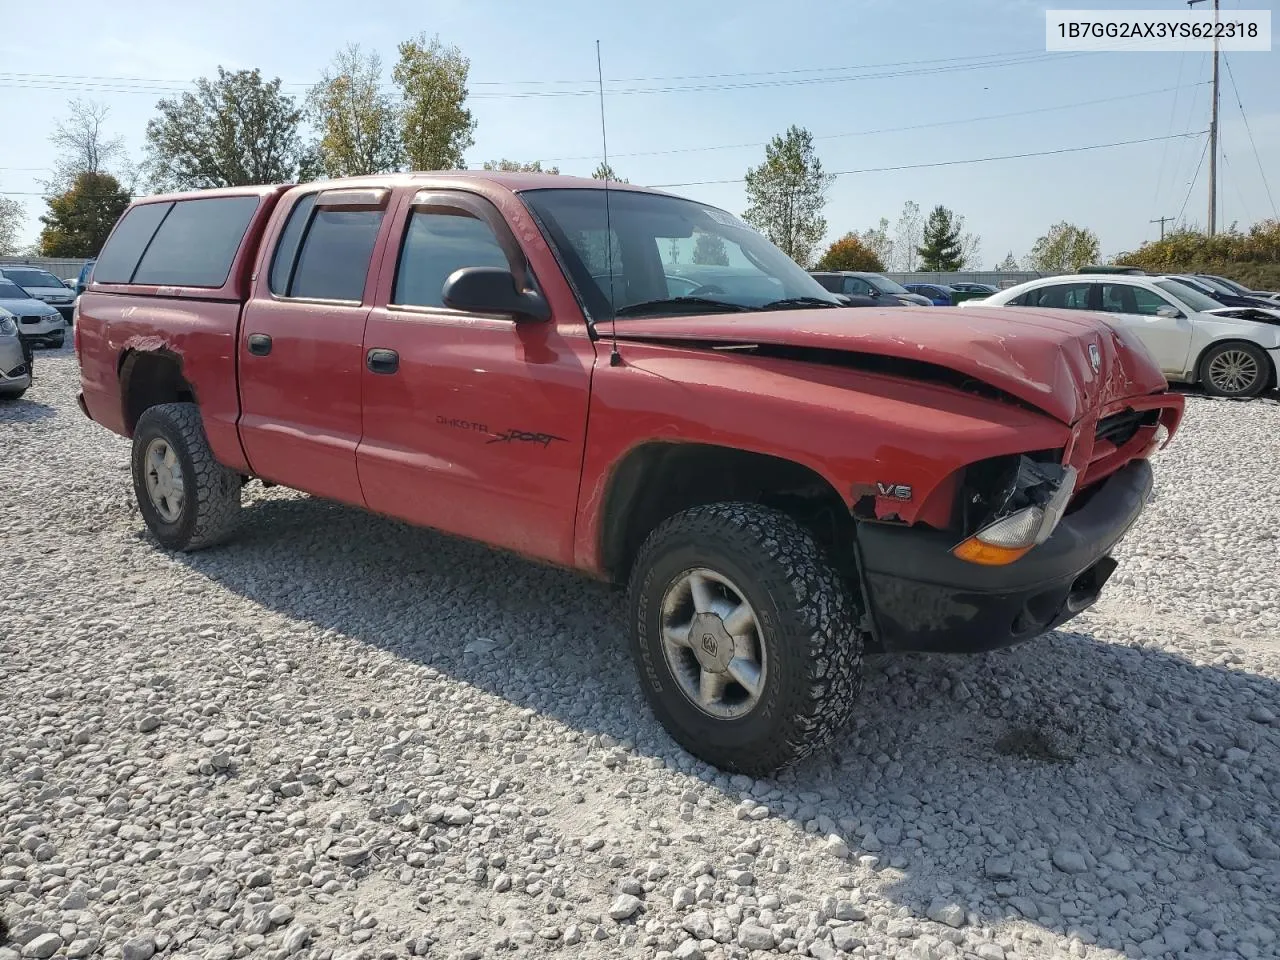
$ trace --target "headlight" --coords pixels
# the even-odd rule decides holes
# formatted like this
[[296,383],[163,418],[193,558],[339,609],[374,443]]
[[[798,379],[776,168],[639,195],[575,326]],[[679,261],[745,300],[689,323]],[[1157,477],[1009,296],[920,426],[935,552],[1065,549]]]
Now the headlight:
[[[1006,565],[1018,559],[1050,537],[1063,516],[1075,487],[1077,471],[1073,466],[1062,467],[1060,479],[1052,486],[1039,477],[1033,486],[1025,488],[1025,494],[1039,496],[1041,502],[1023,507],[993,521],[953,548],[952,552],[957,558],[983,565]],[[1035,469],[1043,473],[1043,465]]]
[[17,335],[17,325],[13,318],[6,316],[0,318],[0,335],[7,336]]

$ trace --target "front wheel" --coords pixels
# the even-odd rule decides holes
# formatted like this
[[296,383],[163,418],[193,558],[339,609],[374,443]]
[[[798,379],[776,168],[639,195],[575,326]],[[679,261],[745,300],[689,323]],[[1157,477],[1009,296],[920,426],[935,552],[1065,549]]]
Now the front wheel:
[[1254,344],[1243,342],[1231,342],[1213,347],[1205,354],[1201,364],[1201,378],[1205,392],[1213,396],[1244,399],[1255,397],[1264,390],[1270,380],[1271,368],[1265,352]]
[[830,742],[847,721],[862,686],[862,642],[850,591],[809,534],[786,514],[751,503],[719,503],[687,509],[665,521],[647,538],[636,559],[629,585],[632,647],[645,695],[660,721],[684,748],[719,768],[756,776],[771,774]]
[[239,524],[241,504],[241,483],[239,474],[219,464],[213,456],[195,403],[167,403],[148,408],[139,419],[133,435],[132,470],[136,498],[145,522],[163,546],[180,551],[198,550],[226,540]]

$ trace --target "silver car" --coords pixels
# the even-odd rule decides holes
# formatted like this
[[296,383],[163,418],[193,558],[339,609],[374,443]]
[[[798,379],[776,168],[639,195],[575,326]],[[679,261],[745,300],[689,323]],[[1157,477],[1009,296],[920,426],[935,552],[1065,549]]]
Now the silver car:
[[30,387],[32,380],[30,359],[20,340],[16,320],[11,314],[0,308],[0,399],[12,399],[20,396]]
[[70,324],[75,298],[75,291],[66,286],[64,282],[46,270],[31,266],[5,264],[0,266],[0,276],[11,281],[23,289],[32,297],[42,301],[57,309],[66,321]]
[[33,298],[22,288],[8,279],[0,279],[0,307],[16,317],[20,336],[27,343],[61,348],[65,341],[66,323],[59,311],[43,301]]

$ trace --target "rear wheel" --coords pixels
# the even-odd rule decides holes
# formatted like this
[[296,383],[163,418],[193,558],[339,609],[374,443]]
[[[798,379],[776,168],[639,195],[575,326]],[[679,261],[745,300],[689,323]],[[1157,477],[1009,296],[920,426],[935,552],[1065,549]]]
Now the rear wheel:
[[189,403],[169,403],[148,408],[139,419],[133,435],[132,469],[135,494],[145,522],[164,547],[191,552],[224,541],[233,533],[240,519],[241,483],[239,474],[215,462],[196,405]]
[[684,748],[720,768],[758,776],[770,774],[830,742],[848,719],[861,688],[862,641],[855,628],[855,605],[848,589],[809,534],[786,514],[751,503],[722,503],[691,508],[665,521],[647,538],[635,562],[629,587],[632,646],[645,695],[661,722]]
[[1261,393],[1270,381],[1271,369],[1265,352],[1254,344],[1243,342],[1233,342],[1214,346],[1204,356],[1201,363],[1201,379],[1205,392],[1213,396],[1235,398],[1251,398]]

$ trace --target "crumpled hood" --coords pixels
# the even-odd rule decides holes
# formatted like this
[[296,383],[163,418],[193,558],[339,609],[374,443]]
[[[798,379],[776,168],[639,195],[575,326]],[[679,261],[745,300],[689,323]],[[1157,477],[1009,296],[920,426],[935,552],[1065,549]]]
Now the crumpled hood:
[[[767,344],[840,351],[927,363],[953,370],[1010,394],[1067,424],[1073,424],[1090,411],[1121,398],[1150,394],[1167,388],[1166,381],[1147,349],[1132,335],[1107,323],[1099,314],[1078,311],[987,308],[976,307],[963,309],[871,308],[825,309],[649,318],[628,318],[616,321],[617,338],[710,344]],[[1090,347],[1096,348],[1098,364],[1094,370]]]

